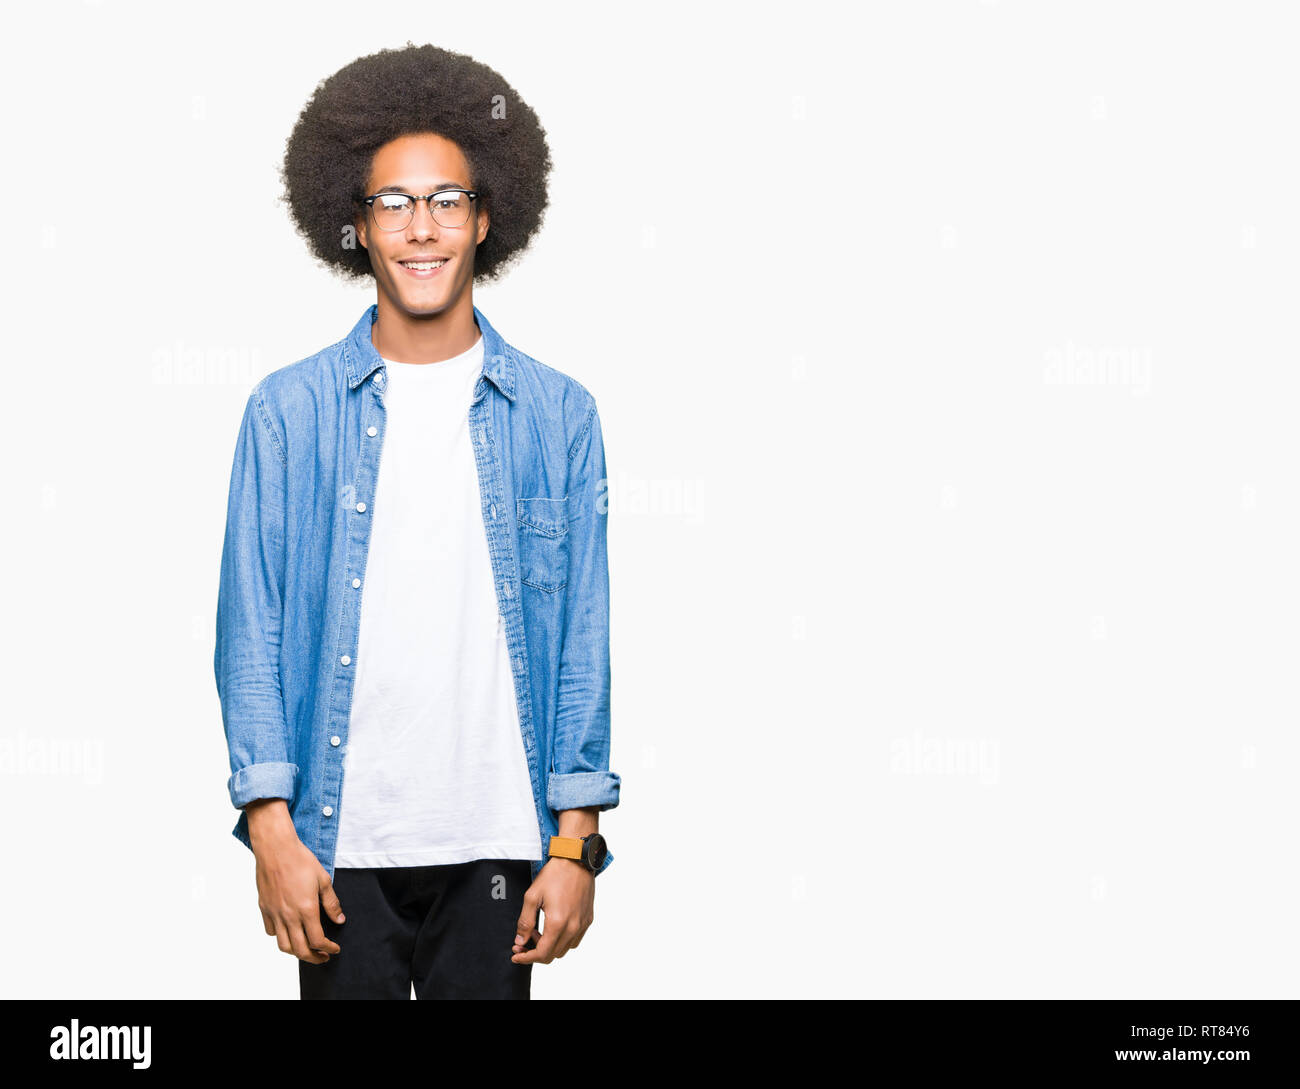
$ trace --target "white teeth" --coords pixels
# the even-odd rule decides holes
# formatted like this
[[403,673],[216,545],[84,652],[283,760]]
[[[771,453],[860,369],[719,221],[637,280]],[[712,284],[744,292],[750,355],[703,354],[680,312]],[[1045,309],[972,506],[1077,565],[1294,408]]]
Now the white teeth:
[[445,258],[444,260],[421,262],[400,262],[406,267],[415,270],[420,270],[424,271],[436,268],[446,263]]

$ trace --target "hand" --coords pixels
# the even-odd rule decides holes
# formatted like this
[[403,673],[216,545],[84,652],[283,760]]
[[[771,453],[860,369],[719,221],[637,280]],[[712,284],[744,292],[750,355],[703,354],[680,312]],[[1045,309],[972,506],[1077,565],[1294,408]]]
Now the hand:
[[[582,864],[571,859],[553,858],[545,863],[525,894],[511,959],[516,964],[549,963],[577,946],[594,920],[594,898],[595,876]],[[539,907],[544,912],[546,927],[544,934],[536,926]],[[536,937],[536,948],[526,950],[525,946]]]
[[307,963],[318,964],[327,962],[332,954],[340,952],[340,946],[325,936],[320,921],[320,905],[340,925],[345,918],[327,872],[311,850],[303,844],[290,823],[265,824],[253,838],[259,904],[266,934],[275,936],[281,952],[291,953]]

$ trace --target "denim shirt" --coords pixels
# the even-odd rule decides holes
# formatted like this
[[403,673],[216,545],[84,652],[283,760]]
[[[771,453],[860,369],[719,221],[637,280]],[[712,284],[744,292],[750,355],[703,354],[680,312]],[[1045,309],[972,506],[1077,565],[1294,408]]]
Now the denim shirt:
[[[385,434],[386,366],[370,338],[378,307],[371,304],[345,339],[266,376],[250,392],[235,446],[218,593],[214,666],[230,760],[229,795],[241,812],[232,834],[251,849],[244,804],[260,798],[286,798],[297,833],[332,877],[357,657],[367,651],[358,641],[373,505]],[[561,809],[617,806],[621,778],[609,770],[610,690],[606,474],[601,428],[593,397],[580,383],[507,344],[475,306],[473,313],[484,342],[484,361],[468,412],[487,546],[512,669],[519,721],[534,799],[542,861],[531,860],[533,879],[546,861]]]

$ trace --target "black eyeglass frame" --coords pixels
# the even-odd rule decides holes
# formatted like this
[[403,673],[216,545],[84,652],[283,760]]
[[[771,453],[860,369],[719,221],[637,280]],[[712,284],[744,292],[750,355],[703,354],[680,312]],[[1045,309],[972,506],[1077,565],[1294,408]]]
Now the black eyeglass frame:
[[[380,230],[391,231],[402,230],[413,221],[416,204],[421,200],[425,201],[436,224],[437,218],[433,215],[431,203],[433,198],[443,193],[452,192],[465,194],[471,202],[475,201],[480,192],[458,187],[447,187],[426,195],[416,195],[395,191],[384,192],[361,198],[359,202],[367,206],[373,219],[373,205],[375,200],[385,196],[402,196],[411,201],[411,219],[401,227],[393,228],[382,227],[375,220],[375,224]],[[458,229],[468,223],[470,217],[467,215],[465,222],[455,227],[443,229]]]

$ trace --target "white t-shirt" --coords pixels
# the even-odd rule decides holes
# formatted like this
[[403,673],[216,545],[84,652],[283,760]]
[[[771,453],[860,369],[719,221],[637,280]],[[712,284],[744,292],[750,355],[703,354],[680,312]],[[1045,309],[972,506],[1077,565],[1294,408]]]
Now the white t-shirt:
[[361,614],[335,858],[337,867],[385,867],[453,864],[484,858],[541,859],[540,833],[521,733],[508,647],[495,591],[468,418],[473,391],[483,365],[482,337],[471,349],[455,357],[426,365],[386,361],[388,380],[383,394],[386,420],[372,512],[373,525],[362,585]]

